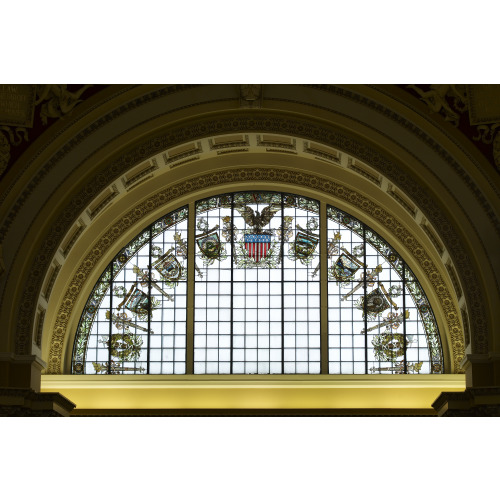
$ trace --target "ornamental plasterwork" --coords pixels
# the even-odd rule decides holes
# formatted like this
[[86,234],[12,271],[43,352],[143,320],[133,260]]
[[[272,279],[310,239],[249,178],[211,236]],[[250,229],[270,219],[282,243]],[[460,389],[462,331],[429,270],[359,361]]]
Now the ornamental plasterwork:
[[465,85],[439,84],[431,84],[429,90],[424,91],[415,85],[408,85],[408,87],[414,90],[420,97],[423,102],[430,108],[432,112],[441,114],[446,120],[458,126],[461,114],[468,109],[468,106]]
[[386,227],[396,240],[400,242],[415,258],[430,281],[437,296],[446,321],[446,328],[450,334],[452,349],[451,357],[454,371],[459,372],[458,366],[464,355],[464,346],[463,335],[457,311],[453,303],[452,297],[443,279],[431,258],[414,236],[399,223],[395,217],[360,193],[327,179],[290,170],[265,168],[247,169],[226,170],[199,176],[188,181],[184,181],[167,188],[132,209],[119,221],[109,228],[94,248],[87,254],[74,274],[64,294],[52,334],[48,359],[47,374],[57,374],[62,372],[63,344],[68,333],[68,323],[81,290],[102,257],[115,241],[119,240],[122,234],[141,221],[147,215],[172,201],[202,189],[213,188],[237,182],[278,182],[315,189],[328,195],[341,199],[346,203],[359,209]]
[[261,107],[262,99],[262,85],[258,84],[244,84],[240,86],[240,101],[241,107]]
[[[62,239],[87,204],[111,182],[125,174],[128,169],[169,148],[210,132],[221,134],[244,130],[274,133],[281,133],[304,137],[347,152],[365,162],[394,182],[413,199],[417,199],[429,222],[438,230],[440,238],[445,242],[463,282],[468,282],[467,301],[469,307],[473,348],[477,352],[488,351],[484,306],[477,278],[473,272],[470,260],[451,224],[447,221],[427,191],[406,175],[396,163],[378,151],[362,143],[354,136],[349,136],[330,127],[318,126],[315,122],[291,120],[267,114],[263,115],[244,115],[228,118],[201,121],[192,126],[185,126],[167,131],[164,135],[152,138],[117,159],[100,172],[93,181],[76,195],[52,226],[50,233],[39,249],[29,278],[26,282],[17,325],[16,352],[28,352],[34,314],[33,309],[47,268]],[[6,232],[29,193],[35,189],[36,184],[31,184],[16,203],[1,232]],[[40,179],[63,158],[67,151],[65,147],[65,153],[58,154],[46,163],[40,174]],[[69,149],[76,147],[86,134],[82,134],[68,145]],[[452,167],[456,170],[462,168],[450,159]],[[439,148],[438,143],[431,143],[430,148]],[[485,212],[491,217],[492,211],[485,208]],[[347,98],[357,97],[349,92]],[[90,126],[87,133],[94,131]],[[108,121],[114,117],[111,113]],[[134,102],[131,106],[140,105]]]
[[78,103],[82,101],[81,97],[91,85],[83,85],[77,92],[72,92],[67,89],[67,84],[17,85],[2,85],[0,89],[0,175],[7,169],[11,155],[10,153],[11,147],[17,147],[30,140],[28,129],[33,128],[33,116],[36,112],[43,125],[47,126],[49,119],[58,119],[70,113]]
[[464,121],[464,126],[476,127],[476,133],[470,136],[465,130],[461,130],[474,141],[489,145],[493,143],[492,153],[494,162],[500,172],[500,156],[498,152],[498,145],[500,141],[500,85],[485,84],[481,85],[474,85],[432,84],[425,90],[416,85],[410,85],[406,87],[417,93],[422,101],[427,105],[432,112],[438,114],[458,128],[461,124],[462,116]]

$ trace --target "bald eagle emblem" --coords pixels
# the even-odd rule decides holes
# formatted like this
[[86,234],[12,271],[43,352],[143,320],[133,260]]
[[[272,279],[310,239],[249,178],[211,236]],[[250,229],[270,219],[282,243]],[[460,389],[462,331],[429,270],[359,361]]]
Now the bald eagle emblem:
[[261,213],[255,211],[250,207],[246,205],[241,207],[237,206],[235,207],[245,221],[252,229],[254,234],[271,233],[268,231],[264,232],[262,229],[263,227],[268,225],[276,213],[281,210],[281,206],[275,206],[271,205],[267,206],[263,209]]
[[241,248],[239,254],[234,256],[239,267],[276,267],[280,257],[279,246],[277,242],[273,242],[274,229],[264,229],[270,222],[277,212],[281,211],[281,205],[270,205],[263,208],[261,212],[254,210],[247,205],[235,206],[235,207],[247,225],[252,229],[243,230],[243,240],[240,244]]

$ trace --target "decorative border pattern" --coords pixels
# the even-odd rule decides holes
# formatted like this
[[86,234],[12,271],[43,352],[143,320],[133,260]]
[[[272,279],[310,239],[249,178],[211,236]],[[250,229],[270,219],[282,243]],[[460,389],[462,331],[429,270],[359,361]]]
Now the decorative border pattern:
[[464,347],[463,336],[457,312],[453,304],[452,298],[442,277],[427,253],[421,246],[415,237],[398,222],[395,217],[363,195],[331,180],[290,170],[269,168],[254,168],[250,169],[236,168],[202,175],[173,185],[141,203],[124,215],[122,219],[108,229],[98,243],[85,257],[73,277],[65,293],[60,307],[52,336],[47,369],[48,374],[62,374],[62,360],[64,340],[67,334],[68,323],[74,305],[85,282],[100,259],[121,234],[138,223],[148,214],[172,201],[200,190],[236,182],[278,182],[296,186],[304,186],[343,200],[350,205],[357,207],[385,226],[406,249],[412,253],[431,282],[439,298],[440,304],[445,314],[447,327],[451,337],[453,366],[455,373],[464,355]]
[[52,256],[57,249],[58,244],[86,205],[103,189],[133,166],[177,144],[181,144],[203,136],[208,136],[231,132],[274,132],[312,139],[342,150],[368,164],[389,178],[413,199],[417,199],[427,218],[439,231],[441,238],[445,241],[463,281],[468,283],[467,297],[471,322],[471,330],[474,352],[488,352],[488,347],[484,308],[480,288],[469,258],[451,224],[443,215],[432,198],[426,190],[403,172],[399,165],[386,157],[379,151],[361,142],[354,136],[349,136],[331,127],[319,126],[313,122],[294,120],[270,114],[253,113],[249,114],[200,121],[190,125],[171,129],[163,135],[152,138],[137,147],[126,152],[95,176],[94,180],[77,194],[60,215],[52,227],[49,235],[38,250],[30,275],[25,285],[23,296],[20,306],[16,342],[16,353],[24,353],[28,351],[34,315],[33,311],[44,274]]

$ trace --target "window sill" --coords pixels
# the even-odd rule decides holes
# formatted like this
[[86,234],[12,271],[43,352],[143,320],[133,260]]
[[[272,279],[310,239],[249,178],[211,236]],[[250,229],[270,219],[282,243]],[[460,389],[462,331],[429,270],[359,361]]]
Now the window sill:
[[441,375],[238,375],[74,375],[42,375],[42,392],[59,392],[76,404],[78,410],[169,409],[339,409],[345,408],[358,409],[432,409],[431,405],[442,392],[459,392],[465,390],[465,375]]

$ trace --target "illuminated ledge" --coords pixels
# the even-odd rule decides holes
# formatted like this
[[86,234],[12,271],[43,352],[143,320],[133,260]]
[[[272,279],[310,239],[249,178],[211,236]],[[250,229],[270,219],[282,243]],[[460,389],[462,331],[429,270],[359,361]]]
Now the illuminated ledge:
[[229,376],[191,375],[187,376],[151,375],[118,376],[94,375],[42,375],[42,392],[59,392],[77,405],[77,410],[160,409],[319,409],[432,409],[431,405],[442,392],[465,391],[465,375],[331,375]]

